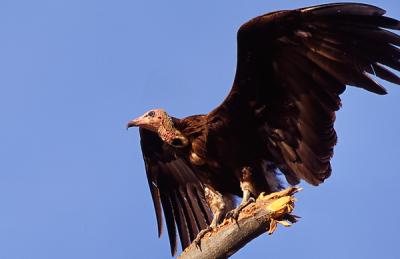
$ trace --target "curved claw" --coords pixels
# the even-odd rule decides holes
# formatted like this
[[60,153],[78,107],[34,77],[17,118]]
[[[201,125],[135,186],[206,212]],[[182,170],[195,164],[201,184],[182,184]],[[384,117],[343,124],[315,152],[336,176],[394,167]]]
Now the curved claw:
[[210,226],[208,226],[208,227],[200,231],[196,237],[193,241],[193,242],[197,248],[201,251],[201,240],[204,236],[207,233],[213,231],[213,228]]
[[250,204],[256,201],[255,200],[253,197],[249,197],[247,201],[246,202],[242,202],[238,207],[230,211],[226,214],[226,218],[228,219],[231,218],[235,220],[235,222],[237,222],[240,212],[246,207]]
[[228,219],[233,219],[236,223],[239,215],[240,210],[239,212],[238,208],[237,208],[235,209],[234,209],[230,211],[227,213],[225,218]]

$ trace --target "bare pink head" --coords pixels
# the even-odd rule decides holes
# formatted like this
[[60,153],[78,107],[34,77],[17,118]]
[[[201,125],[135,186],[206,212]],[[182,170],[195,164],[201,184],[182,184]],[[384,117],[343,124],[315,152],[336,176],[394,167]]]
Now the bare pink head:
[[188,141],[186,137],[178,130],[174,126],[172,119],[163,109],[154,109],[147,112],[143,115],[135,119],[128,122],[127,128],[134,127],[138,127],[142,128],[158,133],[162,140],[166,142],[171,145],[178,147],[183,147],[187,145]]
[[158,132],[159,128],[163,125],[164,121],[169,120],[170,120],[170,118],[168,114],[162,109],[154,109],[147,112],[141,116],[135,119],[128,122],[127,127],[127,128],[134,127],[139,127],[144,128],[150,130],[154,132]]

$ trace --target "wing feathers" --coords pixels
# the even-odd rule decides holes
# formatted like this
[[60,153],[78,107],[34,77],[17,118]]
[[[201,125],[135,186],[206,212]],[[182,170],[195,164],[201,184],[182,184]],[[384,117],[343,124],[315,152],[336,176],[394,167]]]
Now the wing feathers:
[[[179,195],[181,205],[183,206],[183,212],[184,212],[187,223],[190,227],[188,227],[189,236],[189,240],[193,240],[196,236],[199,231],[198,225],[195,219],[195,209],[191,206],[190,201],[188,195],[185,190],[180,190],[180,197]],[[201,215],[201,216],[205,217],[202,215]],[[184,247],[186,246],[181,246]]]
[[174,216],[178,231],[182,247],[187,247],[190,243],[190,237],[189,228],[191,227],[186,220],[187,218],[185,214],[185,210],[177,193],[176,191],[172,196],[171,205],[172,203]]
[[177,229],[181,243],[183,249],[186,248],[197,235],[200,230],[206,227],[210,218],[210,214],[205,200],[203,187],[190,165],[173,151],[171,147],[166,144],[159,138],[157,134],[144,129],[140,129],[141,141],[142,150],[146,167],[147,176],[156,214],[158,227],[158,234],[161,235],[162,231],[162,210],[165,218],[172,256],[177,252]]
[[[236,138],[248,138],[253,137],[265,140],[268,156],[272,157],[289,182],[297,183],[300,178],[312,184],[319,184],[331,174],[330,161],[337,138],[334,128],[335,113],[341,106],[340,94],[346,89],[347,84],[379,94],[386,94],[386,90],[371,77],[375,76],[400,85],[400,77],[388,69],[400,70],[400,36],[386,29],[400,30],[400,22],[392,18],[383,16],[385,11],[377,7],[365,4],[341,3],[322,5],[290,11],[280,11],[258,17],[241,26],[238,35],[238,61],[235,79],[231,92],[221,106],[208,115],[213,116],[221,110],[220,116],[230,116],[226,121],[241,120],[240,111],[248,109],[250,102],[253,107],[266,107],[266,116],[262,117],[262,121],[253,125],[266,125],[268,129],[255,136],[243,136],[239,134]],[[231,110],[231,115],[221,112]],[[261,120],[255,116],[254,120]]]
[[336,3],[332,4],[326,4],[310,7],[300,9],[300,11],[307,14],[310,13],[316,16],[323,16],[321,17],[328,16],[333,14],[350,15],[367,15],[365,16],[374,15],[385,15],[386,11],[378,7],[366,4]]
[[163,208],[164,216],[166,221],[168,236],[169,236],[171,253],[173,255],[176,253],[177,249],[176,234],[175,221],[176,221],[174,217],[172,203],[169,197],[165,194],[161,194],[160,199],[161,197],[161,203]]
[[[209,212],[207,212],[208,208],[205,208],[201,205],[205,204],[205,201],[201,201],[197,194],[196,189],[189,186],[187,190],[189,201],[186,201],[187,206],[191,207],[189,208],[191,209],[187,208],[188,213],[193,212],[194,215],[191,216],[195,221],[198,230],[205,229],[210,223]],[[192,236],[192,239],[196,237],[197,236]]]
[[376,63],[374,64],[373,64],[369,67],[367,67],[366,71],[371,74],[381,78],[392,83],[400,85],[400,77],[399,77],[392,72],[387,69],[381,65]]
[[[304,19],[308,21],[293,30],[292,36],[276,37],[281,43],[275,47],[278,49],[274,62],[274,74],[279,77],[278,81],[286,90],[288,100],[294,103],[298,112],[291,115],[296,117],[297,125],[286,125],[283,129],[297,137],[297,145],[277,143],[288,166],[293,171],[301,178],[312,184],[318,184],[328,177],[331,172],[330,160],[333,154],[333,147],[336,143],[337,139],[333,126],[335,119],[334,112],[340,108],[340,100],[339,96],[344,90],[346,84],[362,88],[380,94],[385,94],[386,90],[365,73],[367,72],[392,82],[400,83],[399,77],[378,64],[378,62],[399,70],[399,50],[392,45],[399,45],[400,37],[394,33],[380,29],[379,26],[394,29],[399,29],[399,22],[390,18],[379,16],[384,13],[380,9],[365,5],[358,6],[340,5],[328,5],[302,10],[309,13]],[[322,16],[321,20],[315,17]],[[297,136],[294,127],[297,127]]]
[[[160,201],[160,195],[159,190],[158,190],[156,181],[153,176],[149,173],[149,169],[147,167],[148,162],[145,161],[146,167],[146,171],[148,182],[149,187],[150,189],[154,207],[155,209],[157,222],[158,236],[160,237],[162,233],[162,211]],[[158,169],[154,169],[152,170],[156,170]]]

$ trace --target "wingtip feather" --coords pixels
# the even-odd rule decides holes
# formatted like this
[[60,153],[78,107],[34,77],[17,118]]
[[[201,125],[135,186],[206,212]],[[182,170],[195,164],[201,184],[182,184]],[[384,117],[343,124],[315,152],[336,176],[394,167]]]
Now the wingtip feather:
[[333,3],[331,4],[326,4],[305,8],[304,8],[299,11],[304,12],[310,12],[314,15],[368,15],[372,15],[383,16],[386,12],[385,10],[376,6],[367,4],[357,3]]

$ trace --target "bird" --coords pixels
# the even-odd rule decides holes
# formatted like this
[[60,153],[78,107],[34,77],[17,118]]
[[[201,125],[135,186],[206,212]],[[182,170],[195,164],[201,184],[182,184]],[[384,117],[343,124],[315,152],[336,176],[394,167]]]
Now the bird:
[[[216,228],[224,217],[237,217],[240,210],[251,202],[262,192],[269,193],[281,190],[285,184],[298,185],[302,180],[314,186],[321,184],[332,174],[331,160],[337,139],[334,127],[335,114],[341,107],[340,95],[350,86],[360,88],[379,95],[388,94],[376,77],[400,86],[400,77],[395,74],[400,70],[400,36],[393,31],[400,30],[400,21],[385,15],[386,11],[376,6],[359,3],[333,3],[290,10],[277,11],[256,17],[242,25],[237,32],[237,67],[231,90],[221,104],[206,114],[194,115],[183,118],[177,118],[170,115],[163,109],[153,109],[128,122],[127,127],[139,127],[141,146],[149,186],[156,214],[159,237],[162,233],[163,214],[165,218],[172,256],[177,252],[177,231],[182,249],[190,245],[200,233]],[[237,196],[243,198],[237,207],[235,202]]]

